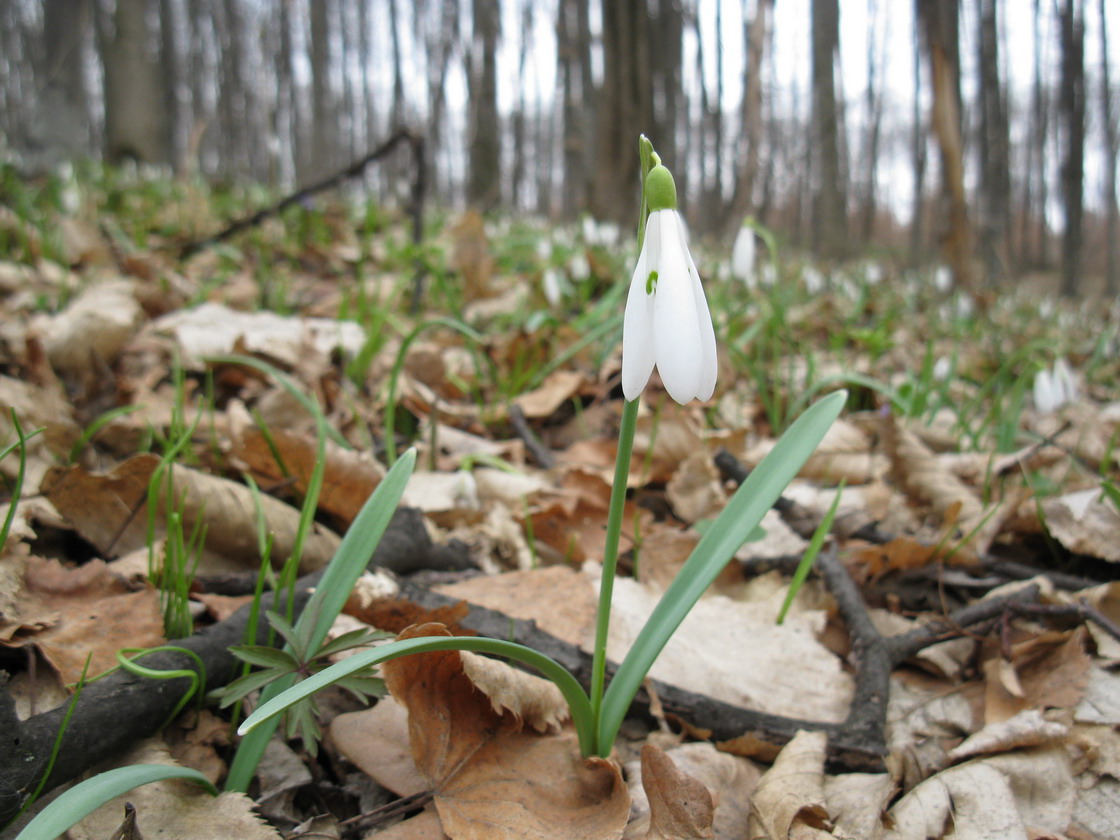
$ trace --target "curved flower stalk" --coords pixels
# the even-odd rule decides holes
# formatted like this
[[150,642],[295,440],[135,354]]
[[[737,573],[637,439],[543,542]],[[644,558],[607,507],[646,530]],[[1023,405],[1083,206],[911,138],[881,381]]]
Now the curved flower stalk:
[[716,375],[716,343],[710,312],[697,270],[688,248],[681,219],[676,209],[676,190],[672,175],[666,167],[658,163],[647,174],[646,192],[650,213],[646,222],[645,237],[632,278],[624,317],[622,375],[623,394],[628,401],[637,400],[655,366],[670,397],[683,405],[693,399],[708,400],[714,391]]

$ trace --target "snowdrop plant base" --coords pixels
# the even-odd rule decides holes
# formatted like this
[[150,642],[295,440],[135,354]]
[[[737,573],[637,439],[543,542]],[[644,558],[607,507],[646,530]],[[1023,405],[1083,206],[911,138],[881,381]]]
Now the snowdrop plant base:
[[[239,732],[243,734],[276,717],[292,705],[339,680],[384,661],[415,653],[452,650],[464,650],[501,656],[531,666],[556,684],[568,704],[583,756],[609,756],[620,727],[646,674],[681,622],[756,527],[817,446],[839,414],[846,400],[846,392],[838,391],[817,402],[792,424],[765,459],[751,472],[704,535],[662,597],[608,685],[605,684],[606,642],[629,464],[640,392],[645,381],[624,405],[614,483],[608,517],[607,544],[604,557],[590,692],[556,661],[528,647],[511,641],[473,637],[430,637],[405,639],[355,654],[267,700],[241,725]],[[658,162],[649,142],[643,137],[640,145],[644,177]],[[691,334],[701,341],[712,327],[705,302],[702,315],[707,319],[706,331],[696,306],[697,329]],[[710,393],[714,383],[714,337],[713,333],[711,386],[703,378],[693,394]],[[691,271],[682,287],[694,295]],[[643,193],[641,242],[647,206]],[[694,371],[699,378],[707,375],[702,363]],[[642,370],[650,362],[642,358]]]

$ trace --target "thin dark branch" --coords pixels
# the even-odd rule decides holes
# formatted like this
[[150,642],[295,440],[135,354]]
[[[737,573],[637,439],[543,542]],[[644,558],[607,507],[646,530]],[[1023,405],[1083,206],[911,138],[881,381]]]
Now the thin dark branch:
[[515,403],[509,408],[509,419],[514,431],[522,441],[533,460],[543,469],[551,469],[555,464],[555,458],[552,453],[540,440],[530,426],[520,406]]

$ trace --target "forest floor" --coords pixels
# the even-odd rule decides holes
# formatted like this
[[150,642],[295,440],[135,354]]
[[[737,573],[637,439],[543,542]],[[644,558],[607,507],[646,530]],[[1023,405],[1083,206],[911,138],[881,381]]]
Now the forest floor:
[[[607,656],[620,662],[658,599],[734,490],[810,403],[846,387],[847,406],[814,455],[665,648],[620,735],[612,762],[582,762],[560,695],[535,676],[460,653],[426,654],[383,666],[392,694],[367,707],[336,687],[317,695],[318,735],[271,739],[245,793],[160,780],[115,797],[69,829],[68,837],[440,837],[1115,838],[1120,830],[1120,310],[1110,301],[1076,304],[1019,287],[980,299],[950,287],[939,270],[905,271],[885,260],[816,267],[759,233],[758,258],[746,279],[731,276],[726,252],[695,251],[716,324],[720,372],[713,400],[680,407],[653,382],[641,399]],[[589,221],[571,228],[453,213],[431,214],[419,245],[404,214],[374,206],[303,202],[187,257],[185,247],[266,204],[261,190],[212,191],[194,183],[136,179],[115,171],[26,184],[6,173],[0,203],[0,461],[6,530],[0,562],[0,721],[0,815],[12,819],[44,776],[61,727],[53,778],[6,838],[74,780],[116,767],[154,764],[194,768],[222,789],[235,753],[242,703],[220,709],[213,694],[241,673],[220,638],[252,638],[244,611],[268,563],[295,580],[295,616],[390,463],[413,446],[417,462],[385,541],[331,631],[400,631],[424,621],[544,647],[582,679],[587,676],[622,400],[619,383],[621,315],[635,252],[631,236]],[[117,672],[118,654],[183,640],[210,664],[204,687]],[[838,496],[826,547],[780,623],[792,571]]]

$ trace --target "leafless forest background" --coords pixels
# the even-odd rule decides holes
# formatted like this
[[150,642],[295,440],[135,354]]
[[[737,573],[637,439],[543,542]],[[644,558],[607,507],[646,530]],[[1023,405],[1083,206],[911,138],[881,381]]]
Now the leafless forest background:
[[[781,31],[772,0],[34,0],[4,0],[0,13],[0,154],[28,177],[75,157],[172,166],[179,175],[289,187],[336,172],[403,126],[425,137],[432,194],[444,206],[527,212],[561,222],[585,214],[627,224],[635,213],[636,135],[645,131],[674,166],[693,233],[726,239],[748,214],[827,261],[885,252],[903,264],[944,260],[965,288],[997,287],[1032,273],[1058,273],[1064,294],[1120,290],[1116,182],[1118,139],[1113,37],[1117,9],[1107,0],[848,0],[842,11],[866,21],[865,57],[841,41],[840,0],[808,0],[806,21],[795,34]],[[374,200],[389,202],[404,194],[410,161],[404,155],[370,172],[364,187]],[[1009,20],[1031,39],[1029,67],[1008,63]],[[916,81],[901,100],[888,82],[905,69]],[[862,90],[845,85],[843,68],[862,61]],[[808,74],[795,74],[789,55],[810,66]],[[899,180],[914,184],[900,201]]]

